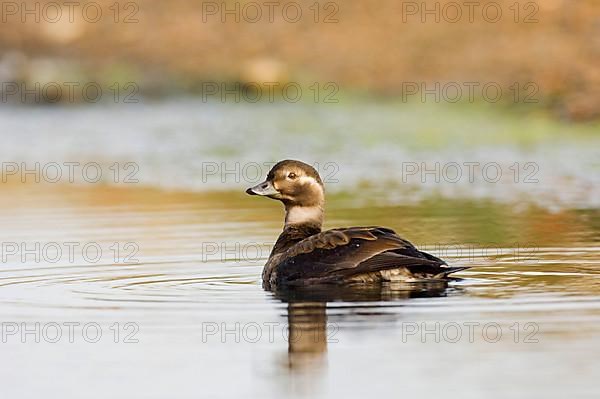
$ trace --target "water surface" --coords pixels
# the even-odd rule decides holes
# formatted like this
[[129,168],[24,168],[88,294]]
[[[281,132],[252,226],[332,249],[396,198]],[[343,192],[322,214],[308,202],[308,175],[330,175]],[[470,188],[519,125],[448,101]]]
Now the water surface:
[[[596,397],[600,349],[600,222],[598,209],[584,207],[552,210],[533,204],[510,204],[481,199],[463,200],[432,197],[407,205],[383,205],[359,192],[329,195],[326,227],[368,224],[386,225],[454,266],[473,266],[447,285],[388,285],[357,290],[323,289],[306,292],[264,292],[260,283],[260,270],[281,227],[281,210],[279,204],[243,195],[240,191],[194,193],[128,186],[5,184],[0,202],[4,261],[0,273],[0,313],[3,325],[1,381],[5,395],[24,397],[44,396],[125,397],[299,397],[435,395],[470,397]],[[78,243],[72,259],[56,252],[67,243]],[[80,250],[90,242],[103,251],[101,257]],[[37,243],[47,250],[40,260],[30,253]],[[33,329],[40,322],[39,344],[34,333],[23,335],[23,328]],[[61,325],[63,337],[54,344],[54,323]],[[72,343],[65,323],[76,323]],[[85,340],[95,340],[98,325],[103,335],[95,344]],[[5,245],[19,244],[17,253]]]

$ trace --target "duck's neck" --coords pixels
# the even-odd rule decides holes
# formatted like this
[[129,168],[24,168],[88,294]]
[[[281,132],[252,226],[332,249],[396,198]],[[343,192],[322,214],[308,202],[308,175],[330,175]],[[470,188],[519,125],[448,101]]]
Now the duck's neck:
[[301,225],[305,224],[316,225],[321,228],[323,221],[323,206],[319,204],[311,206],[288,205],[285,209],[285,224],[284,229],[294,225]]
[[319,190],[314,201],[308,204],[302,205],[285,203],[285,223],[283,231],[280,235],[272,251],[271,256],[282,253],[296,243],[308,237],[321,232],[324,216],[324,200],[322,188],[319,185]]

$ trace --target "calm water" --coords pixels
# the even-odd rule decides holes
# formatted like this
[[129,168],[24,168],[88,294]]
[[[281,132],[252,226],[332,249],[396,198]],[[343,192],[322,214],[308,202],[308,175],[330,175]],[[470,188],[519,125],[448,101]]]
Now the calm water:
[[456,265],[473,266],[446,286],[395,285],[353,291],[329,289],[309,292],[271,293],[261,290],[260,271],[281,226],[281,208],[275,203],[245,196],[238,191],[198,193],[100,185],[4,185],[0,205],[4,259],[0,275],[0,314],[3,330],[1,381],[5,397],[174,398],[223,397],[383,397],[406,395],[460,397],[597,397],[600,368],[600,210],[586,206],[548,210],[533,204],[430,198],[400,206],[378,204],[375,199],[346,192],[329,196],[326,226],[377,224],[389,226],[413,242]]
[[[346,103],[338,105],[282,104],[242,105],[209,104],[189,99],[146,104],[60,108],[48,107],[0,108],[2,172],[16,164],[29,170],[59,162],[64,175],[59,184],[43,184],[54,175],[47,170],[39,185],[19,174],[4,173],[0,199],[1,246],[0,293],[1,350],[0,383],[5,397],[149,398],[290,397],[384,397],[406,395],[458,397],[599,397],[600,353],[600,141],[593,128],[557,124],[537,115],[507,115],[483,109],[427,105]],[[279,204],[243,195],[243,189],[265,177],[270,162],[286,157],[301,159],[317,166],[327,185],[326,227],[381,224],[392,228],[422,248],[457,266],[473,266],[447,285],[395,285],[357,290],[332,289],[271,293],[261,290],[260,271],[281,228],[282,214]],[[104,173],[97,184],[87,183],[80,168],[89,163],[98,164]],[[64,162],[80,162],[70,185]],[[472,179],[467,165],[476,163]]]

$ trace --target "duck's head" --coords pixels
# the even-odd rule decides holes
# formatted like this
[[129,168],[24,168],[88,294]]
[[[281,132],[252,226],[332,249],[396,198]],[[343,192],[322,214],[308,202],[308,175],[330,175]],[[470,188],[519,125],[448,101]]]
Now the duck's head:
[[286,211],[286,225],[318,221],[322,224],[322,217],[324,201],[324,190],[322,181],[317,171],[311,166],[300,161],[292,160],[284,160],[275,164],[269,172],[265,181],[246,190],[246,194],[263,196],[281,201],[285,205]]

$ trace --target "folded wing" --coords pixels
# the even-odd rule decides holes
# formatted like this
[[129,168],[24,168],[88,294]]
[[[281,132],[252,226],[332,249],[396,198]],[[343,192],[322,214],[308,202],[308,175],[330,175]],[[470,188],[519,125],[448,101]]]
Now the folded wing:
[[444,277],[450,273],[464,268],[449,268],[444,261],[417,249],[409,242],[403,239],[390,229],[379,227],[352,227],[325,231],[301,241],[286,251],[277,272],[274,283],[288,285],[320,282],[324,283],[340,281],[360,274],[375,272],[388,269],[403,268],[409,269],[411,273],[423,278],[435,278]]

